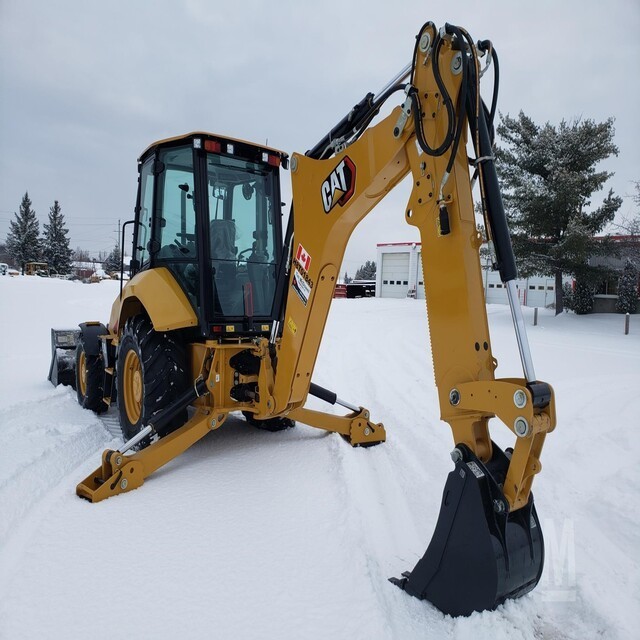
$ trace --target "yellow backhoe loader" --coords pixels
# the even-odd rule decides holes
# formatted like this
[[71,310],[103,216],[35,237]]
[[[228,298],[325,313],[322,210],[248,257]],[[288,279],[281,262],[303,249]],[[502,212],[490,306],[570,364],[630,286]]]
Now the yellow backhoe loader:
[[[384,442],[386,429],[364,409],[311,382],[314,366],[347,242],[356,225],[408,174],[414,185],[404,213],[407,223],[419,228],[423,249],[423,271],[432,351],[442,419],[450,424],[454,439],[453,460],[432,542],[413,570],[390,580],[410,594],[430,601],[446,614],[463,615],[493,608],[536,587],[543,567],[543,539],[531,491],[546,434],[556,426],[552,388],[535,376],[515,286],[516,268],[493,159],[493,122],[496,109],[498,59],[490,41],[474,42],[464,29],[448,24],[439,29],[430,21],[417,34],[411,62],[377,94],[369,93],[307,153],[289,155],[273,148],[209,133],[195,132],[154,143],[139,158],[139,183],[133,230],[131,277],[114,302],[108,324],[84,322],[78,332],[55,333],[50,378],[59,380],[57,360],[75,345],[75,381],[80,404],[100,413],[116,402],[125,444],[103,453],[101,466],[77,486],[77,495],[94,502],[140,487],[148,476],[223,423],[231,412],[242,412],[250,424],[276,431],[293,425],[293,420],[340,434],[355,447]],[[509,297],[524,377],[496,379],[478,255],[482,239],[475,222],[472,184],[479,180],[486,232]],[[281,229],[280,171],[290,167],[294,200],[286,229]],[[514,448],[503,451],[490,439],[489,420],[497,417],[515,436]],[[305,407],[309,394],[346,408],[346,416],[333,415]],[[480,96],[480,77],[490,66],[495,74],[492,102],[487,107]],[[396,97],[401,104],[372,124],[384,103]],[[475,156],[467,158],[468,140]]]

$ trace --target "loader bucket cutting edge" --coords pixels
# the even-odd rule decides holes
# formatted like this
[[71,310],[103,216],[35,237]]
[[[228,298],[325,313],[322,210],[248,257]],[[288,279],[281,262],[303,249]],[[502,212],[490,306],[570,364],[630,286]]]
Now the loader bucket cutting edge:
[[454,616],[467,616],[476,611],[493,610],[507,599],[519,597],[531,591],[539,582],[544,562],[544,547],[542,534],[532,495],[525,507],[510,513],[499,483],[504,480],[509,461],[503,452],[494,444],[494,452],[491,460],[485,466],[464,444],[457,447],[464,454],[448,477],[444,490],[441,508],[434,534],[425,554],[411,572],[404,572],[402,578],[390,578],[391,582],[415,597],[428,600],[444,613]]

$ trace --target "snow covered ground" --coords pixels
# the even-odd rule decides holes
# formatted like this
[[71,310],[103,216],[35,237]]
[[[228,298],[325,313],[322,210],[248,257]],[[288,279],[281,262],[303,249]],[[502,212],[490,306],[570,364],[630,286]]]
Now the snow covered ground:
[[[28,277],[0,277],[0,638],[97,639],[125,636],[130,638],[441,639],[633,638],[640,626],[639,533],[640,318],[632,317],[632,334],[623,336],[623,318],[617,315],[578,316],[541,313],[538,327],[531,326],[531,310],[525,309],[537,375],[555,385],[559,426],[548,438],[534,490],[548,550],[543,580],[535,592],[492,611],[455,620],[392,586],[386,579],[412,568],[430,541],[450,461],[451,437],[448,425],[440,423],[422,300],[335,300],[314,379],[347,400],[368,406],[375,420],[385,422],[389,442],[370,449],[352,449],[341,438],[301,425],[294,430],[272,434],[254,430],[234,418],[147,480],[140,490],[93,505],[75,497],[75,484],[99,465],[101,450],[118,444],[96,416],[78,407],[73,390],[52,387],[46,380],[50,354],[50,327],[73,326],[83,320],[106,320],[119,285],[109,281],[92,285]],[[507,307],[488,307],[499,376],[522,375]],[[493,433],[501,445],[510,443],[508,430],[495,423]]]

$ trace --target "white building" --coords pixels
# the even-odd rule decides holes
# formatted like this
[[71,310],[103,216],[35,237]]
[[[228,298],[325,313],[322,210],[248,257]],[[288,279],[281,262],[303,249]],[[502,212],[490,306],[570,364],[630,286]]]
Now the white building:
[[421,243],[379,243],[377,246],[376,297],[398,298],[415,297],[424,299],[425,295],[422,272]]
[[[422,270],[421,243],[379,243],[377,246],[376,297],[398,298],[415,297],[423,300],[425,296]],[[518,279],[516,283],[521,305],[531,307],[547,307],[555,303],[555,282],[553,278],[545,277],[535,277],[528,279]],[[508,304],[506,289],[500,279],[500,274],[483,265],[483,280],[486,303]],[[566,282],[572,282],[569,277]]]
[[[527,279],[516,279],[516,285],[521,306],[538,307],[545,308],[555,304],[555,278],[537,276]],[[501,280],[499,273],[483,266],[483,279],[486,303],[508,304],[506,289]],[[566,281],[571,283],[571,278]]]

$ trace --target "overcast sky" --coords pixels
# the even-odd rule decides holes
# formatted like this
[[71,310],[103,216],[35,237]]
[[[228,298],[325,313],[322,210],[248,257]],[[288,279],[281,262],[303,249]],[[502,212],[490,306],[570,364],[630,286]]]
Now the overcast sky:
[[[319,2],[179,0],[0,0],[0,239],[4,239],[24,192],[28,191],[42,225],[54,200],[59,200],[69,225],[72,247],[109,251],[116,243],[117,221],[132,218],[137,176],[136,159],[151,141],[194,130],[206,130],[268,144],[290,152],[305,152],[368,91],[376,92],[411,59],[415,34],[426,20],[456,23],[468,29],[474,39],[492,39],[501,63],[500,111],[516,115],[521,108],[539,124],[580,117],[601,121],[613,115],[620,155],[605,165],[617,174],[607,183],[621,196],[632,193],[632,180],[640,180],[640,0],[470,1],[447,2],[368,0],[361,2],[326,0]],[[403,213],[409,187],[405,180],[355,232],[344,263],[351,275],[365,259],[375,259],[377,242],[417,241],[417,231],[404,223]],[[631,200],[625,197],[622,213],[634,211]]]

